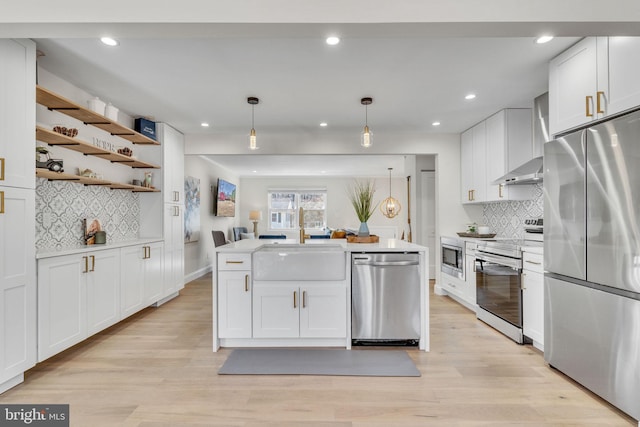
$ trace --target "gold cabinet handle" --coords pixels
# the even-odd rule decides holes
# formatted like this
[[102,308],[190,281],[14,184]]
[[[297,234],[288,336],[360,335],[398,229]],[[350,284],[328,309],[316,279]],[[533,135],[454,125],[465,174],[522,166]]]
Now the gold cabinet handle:
[[543,263],[539,262],[538,262],[527,260],[524,262],[535,265],[540,265]]
[[293,296],[293,308],[297,308],[297,291],[294,291]]
[[5,178],[5,158],[0,158],[0,181],[3,181]]
[[4,191],[0,191],[0,214],[4,214],[5,213],[4,200]]
[[90,256],[91,260],[91,268],[92,269],[88,270],[92,272],[95,271],[95,256],[91,255],[93,256]]
[[175,191],[173,192],[174,194],[174,200],[175,202],[179,202],[179,191]]
[[499,184],[499,198],[503,198],[504,197],[503,194],[503,184]]
[[241,261],[228,260],[224,262],[226,262],[226,264],[242,264],[245,262]]
[[596,96],[596,110],[598,114],[604,114],[605,112],[602,108],[605,103],[603,101],[601,104],[601,98],[602,100],[606,92],[602,91],[597,91]]
[[248,292],[249,290],[249,275],[247,275],[249,274],[245,275],[245,292]]
[[83,258],[85,266],[84,271],[81,272],[83,273],[88,273],[89,269],[88,271],[88,258],[87,256],[83,256]]
[[302,307],[305,308],[306,308],[306,291],[303,291],[302,294]]
[[180,208],[177,206],[175,206],[174,209],[174,216],[180,216]]
[[473,188],[471,191],[471,201],[474,201],[475,199],[475,191]]
[[585,103],[586,117],[593,117],[593,113],[591,111],[592,100],[592,96],[586,96],[585,99]]

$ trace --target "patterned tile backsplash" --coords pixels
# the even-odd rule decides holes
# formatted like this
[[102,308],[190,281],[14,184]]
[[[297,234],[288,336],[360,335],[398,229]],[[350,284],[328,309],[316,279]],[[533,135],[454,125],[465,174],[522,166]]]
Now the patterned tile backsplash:
[[140,205],[138,194],[125,190],[114,190],[99,186],[85,186],[80,184],[61,181],[49,181],[38,177],[36,185],[36,249],[63,249],[83,246],[83,238],[82,219],[98,219],[106,232],[108,243],[131,240],[138,238]]
[[483,220],[484,224],[488,225],[493,232],[497,233],[497,237],[514,238],[522,238],[524,235],[523,224],[525,219],[543,217],[543,189],[542,184],[534,184],[532,188],[531,200],[495,202],[483,205]]

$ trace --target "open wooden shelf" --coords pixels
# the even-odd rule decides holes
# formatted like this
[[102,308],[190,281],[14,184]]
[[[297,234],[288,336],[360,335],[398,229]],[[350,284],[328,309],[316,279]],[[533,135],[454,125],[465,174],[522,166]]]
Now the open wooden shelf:
[[120,137],[129,141],[135,144],[160,145],[158,142],[150,138],[131,129],[111,120],[106,117],[65,98],[38,85],[36,87],[36,102],[52,110],[57,111],[81,121],[85,124],[94,126],[108,132],[112,135]]
[[159,189],[132,185],[94,178],[85,177],[61,172],[56,172],[43,168],[36,168],[36,176],[38,177],[47,179],[51,181],[58,180],[71,181],[86,185],[91,185],[104,186],[113,189],[123,189],[135,192],[159,192]]
[[103,149],[83,141],[37,126],[36,127],[36,139],[49,145],[54,146],[61,146],[64,148],[79,152],[86,155],[96,156],[114,163],[118,163],[123,164],[132,168],[150,168],[157,169],[161,167],[145,162],[140,161],[124,155]]

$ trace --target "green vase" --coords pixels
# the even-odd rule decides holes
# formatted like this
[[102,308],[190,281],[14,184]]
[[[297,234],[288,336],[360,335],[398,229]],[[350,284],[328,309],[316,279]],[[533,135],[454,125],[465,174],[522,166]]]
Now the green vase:
[[358,237],[369,237],[370,235],[368,226],[366,222],[361,222],[358,232]]

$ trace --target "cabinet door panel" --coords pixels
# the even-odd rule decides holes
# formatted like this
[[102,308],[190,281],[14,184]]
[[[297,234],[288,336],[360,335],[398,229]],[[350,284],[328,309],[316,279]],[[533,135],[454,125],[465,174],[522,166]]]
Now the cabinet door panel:
[[[597,42],[595,37],[588,37],[550,61],[549,88],[549,118],[550,134],[553,135],[593,120],[596,116],[595,109],[595,100],[597,85]],[[588,118],[586,108],[586,96],[591,96],[590,111],[594,116]]]
[[[287,286],[270,285],[268,286],[254,286],[253,293],[253,334],[254,338],[272,338],[299,337],[299,310],[300,296],[297,287]],[[294,301],[294,291],[296,297]]]
[[473,131],[470,129],[461,134],[461,203],[469,203],[471,200],[471,194],[470,192],[473,188],[473,177],[472,173],[473,167]]
[[164,282],[163,261],[163,247],[162,243],[154,243],[146,245],[147,249],[147,258],[143,260],[144,280],[144,305],[147,306],[156,302],[163,297]]
[[0,355],[0,383],[5,381],[23,372],[35,364],[37,339],[36,322],[37,317],[35,247],[35,190],[0,187],[4,195],[4,213],[0,215],[0,345],[4,350]]
[[250,271],[223,271],[218,273],[218,333],[220,338],[251,338],[252,316],[251,278]]
[[609,37],[608,56],[609,61],[608,66],[609,84],[608,93],[608,114],[614,114],[640,105],[640,80],[637,75],[637,71],[640,66],[640,37]]
[[91,335],[104,329],[114,324],[120,320],[120,278],[119,274],[120,262],[119,250],[107,250],[90,253],[91,272],[86,275],[87,281],[87,321],[88,335]]
[[300,337],[306,337],[331,338],[341,338],[346,337],[346,289],[343,287],[332,287],[327,285],[326,287],[314,288],[301,288],[300,325]]
[[121,296],[121,309],[122,319],[138,311],[144,307],[143,299],[144,287],[143,254],[143,249],[139,246],[121,248],[121,288],[120,292]]
[[50,258],[39,261],[38,270],[38,360],[41,361],[81,341],[87,337],[87,325],[86,320],[87,312],[86,299],[85,258],[80,254],[60,257]]
[[534,340],[540,346],[544,346],[544,278],[543,274],[531,271],[525,270],[522,275],[523,299],[523,331],[524,335]]
[[0,99],[0,160],[0,185],[14,187],[35,189],[35,171],[34,152],[35,144],[34,131],[36,122],[35,117],[35,42],[27,40],[0,39],[0,57],[2,61],[0,68],[0,82],[2,87]]
[[473,179],[473,185],[472,202],[484,202],[486,198],[486,123],[482,121],[481,123],[473,127],[473,157],[472,161]]

